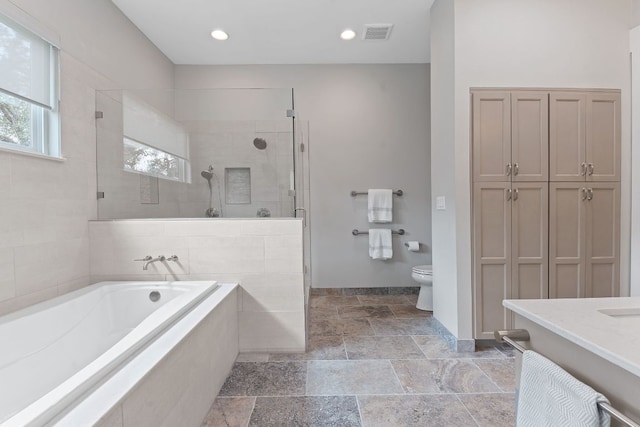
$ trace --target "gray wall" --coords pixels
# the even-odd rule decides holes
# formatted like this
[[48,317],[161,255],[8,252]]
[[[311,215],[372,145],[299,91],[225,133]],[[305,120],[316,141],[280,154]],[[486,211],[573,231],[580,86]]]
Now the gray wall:
[[[413,286],[410,266],[431,263],[430,158],[429,65],[303,65],[262,66],[179,66],[175,68],[175,89],[203,88],[294,87],[298,118],[309,123],[312,282],[313,287],[348,287]],[[407,229],[406,236],[394,236],[394,259],[384,262],[371,260],[368,256],[368,236],[353,237],[351,233],[352,228],[369,229],[366,217],[367,197],[351,198],[350,190],[365,190],[369,188],[386,188],[403,189],[405,196],[395,199],[393,227]],[[420,254],[405,251],[403,241],[417,240],[427,245]]]

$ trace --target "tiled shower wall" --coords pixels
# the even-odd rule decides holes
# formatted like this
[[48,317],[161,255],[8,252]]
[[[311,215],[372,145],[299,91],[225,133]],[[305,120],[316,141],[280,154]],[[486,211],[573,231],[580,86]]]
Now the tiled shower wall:
[[[305,335],[302,232],[302,221],[298,219],[274,219],[138,220],[96,221],[89,222],[91,278],[93,282],[108,280],[214,280],[239,283],[242,289],[239,300],[239,351],[305,351]],[[147,271],[143,271],[143,263],[134,261],[148,256],[177,255],[180,262],[157,262],[150,264]]]

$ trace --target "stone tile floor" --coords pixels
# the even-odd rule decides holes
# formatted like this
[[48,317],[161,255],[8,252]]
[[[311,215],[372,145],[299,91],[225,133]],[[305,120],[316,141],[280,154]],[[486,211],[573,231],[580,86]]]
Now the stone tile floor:
[[241,354],[203,423],[203,427],[230,426],[234,427],[307,426],[348,427],[353,426],[376,427],[416,426],[427,427],[497,427],[514,425],[514,361],[512,353],[501,348],[483,347],[469,353],[454,353],[434,330],[430,313],[415,309],[416,295],[325,295],[311,297],[308,352],[301,354]]

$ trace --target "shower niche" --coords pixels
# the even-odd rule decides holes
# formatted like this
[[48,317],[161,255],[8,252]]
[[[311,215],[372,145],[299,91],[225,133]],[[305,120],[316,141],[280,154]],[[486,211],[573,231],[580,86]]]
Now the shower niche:
[[292,116],[293,89],[209,89],[204,90],[130,91],[97,91],[96,96],[97,162],[97,190],[102,197],[98,199],[98,219],[157,218],[207,218],[294,217],[296,206],[303,206],[304,188],[304,168],[301,152],[296,151],[296,137],[301,138],[300,127]]

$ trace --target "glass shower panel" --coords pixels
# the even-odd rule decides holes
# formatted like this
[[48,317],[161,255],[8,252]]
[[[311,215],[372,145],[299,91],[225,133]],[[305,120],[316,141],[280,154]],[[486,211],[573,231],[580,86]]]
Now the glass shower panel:
[[[100,91],[97,95],[97,111],[102,112],[102,118],[97,119],[98,191],[105,195],[98,202],[99,219],[178,217],[183,218],[212,217],[294,217],[296,183],[293,120],[289,117],[293,102],[292,89],[204,89],[167,91]],[[150,186],[157,189],[158,197],[150,204],[148,195]],[[230,175],[234,177],[232,188],[227,182]],[[242,190],[242,198],[233,195]],[[241,178],[237,170],[244,171]]]

